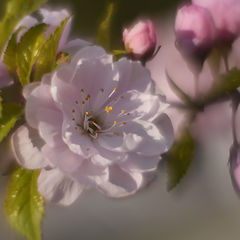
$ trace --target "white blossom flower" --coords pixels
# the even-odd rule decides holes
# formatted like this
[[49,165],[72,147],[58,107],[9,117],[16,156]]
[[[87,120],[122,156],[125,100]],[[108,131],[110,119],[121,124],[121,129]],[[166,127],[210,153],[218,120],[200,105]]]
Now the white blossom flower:
[[148,70],[143,67],[139,62],[133,62],[124,58],[114,63],[111,55],[107,55],[103,49],[95,46],[80,49],[72,58],[71,63],[61,65],[55,73],[45,75],[40,83],[31,83],[24,88],[24,96],[26,100],[25,116],[28,126],[22,126],[12,135],[12,145],[17,161],[24,167],[30,169],[42,169],[38,181],[39,190],[46,199],[65,205],[69,205],[77,198],[84,188],[95,187],[102,192],[111,197],[123,197],[133,194],[146,184],[146,175],[154,174],[162,154],[168,150],[173,140],[173,132],[172,125],[167,115],[163,113],[167,105],[162,96],[153,94],[154,87]]

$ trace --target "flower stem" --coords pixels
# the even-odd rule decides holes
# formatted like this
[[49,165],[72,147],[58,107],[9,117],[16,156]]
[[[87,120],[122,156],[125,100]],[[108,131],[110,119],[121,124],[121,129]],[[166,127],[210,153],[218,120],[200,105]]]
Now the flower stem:
[[226,71],[229,72],[230,71],[229,66],[227,55],[224,54],[223,57],[223,59]]
[[194,75],[195,85],[195,98],[198,99],[199,95],[199,73],[195,73]]
[[231,120],[232,128],[233,142],[233,146],[238,146],[238,143],[236,131],[236,114],[238,107],[240,103],[240,93],[236,90],[233,95],[232,100],[232,122]]

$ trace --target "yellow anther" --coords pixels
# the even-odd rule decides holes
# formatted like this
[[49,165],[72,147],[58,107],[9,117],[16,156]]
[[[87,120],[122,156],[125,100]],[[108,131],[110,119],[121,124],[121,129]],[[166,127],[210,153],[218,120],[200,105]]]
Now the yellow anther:
[[117,90],[117,88],[114,88],[113,91],[116,92]]
[[85,113],[88,117],[89,113],[89,112],[85,112]]
[[111,106],[108,107],[107,105],[105,108],[105,110],[107,113],[111,113],[109,112],[113,110],[113,107]]
[[114,121],[114,126],[118,125],[117,124],[117,121]]
[[125,110],[121,110],[121,113],[124,114],[125,112]]

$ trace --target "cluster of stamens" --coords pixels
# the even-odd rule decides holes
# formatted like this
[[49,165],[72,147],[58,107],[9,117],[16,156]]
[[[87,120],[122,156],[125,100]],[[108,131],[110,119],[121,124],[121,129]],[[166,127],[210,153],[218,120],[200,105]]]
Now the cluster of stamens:
[[[76,131],[81,129],[83,133],[84,132],[93,138],[97,140],[99,133],[108,133],[110,132],[116,136],[120,136],[120,133],[116,131],[111,131],[112,129],[118,125],[125,125],[128,123],[126,122],[122,122],[119,124],[115,119],[113,122],[112,126],[108,127],[107,129],[103,129],[100,125],[101,125],[96,113],[93,115],[90,110],[86,111],[84,110],[89,109],[89,100],[92,96],[89,94],[85,95],[85,90],[81,88],[81,97],[80,101],[78,100],[75,101],[75,104],[78,105],[81,103],[82,107],[81,106],[80,118],[80,122],[77,120],[76,111],[75,109],[72,109],[72,115],[73,113],[72,121],[76,123],[74,128]],[[105,109],[106,114],[110,114],[114,109],[114,105],[106,105],[104,111]],[[120,113],[122,115],[128,115],[131,113],[125,113],[125,109],[122,109]],[[117,91],[117,88],[114,88],[110,95],[107,97],[110,98],[113,94],[113,93]],[[102,87],[99,92],[104,93],[105,91]],[[117,102],[119,98],[115,98],[114,97],[113,102]],[[125,97],[121,96],[120,95],[119,99],[123,99]]]

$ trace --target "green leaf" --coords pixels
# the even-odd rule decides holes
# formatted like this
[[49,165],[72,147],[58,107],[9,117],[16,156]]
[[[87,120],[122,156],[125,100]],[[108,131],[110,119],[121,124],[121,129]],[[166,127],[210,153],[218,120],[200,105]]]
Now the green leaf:
[[59,27],[58,26],[55,30],[45,42],[40,52],[38,59],[36,63],[36,69],[34,73],[34,81],[40,81],[43,75],[43,74],[48,73],[53,71],[56,65],[56,58],[59,42],[65,27],[70,18],[71,17],[68,17],[62,21]]
[[[46,24],[40,24],[31,28],[25,33],[17,47],[17,61],[18,73],[19,79],[22,85],[23,86],[24,86],[30,82],[30,77],[32,70],[32,68],[39,54],[41,48],[44,42],[44,31],[46,30],[47,26]],[[48,57],[47,53],[44,58],[47,59]]]
[[183,177],[187,171],[194,157],[195,146],[195,142],[193,138],[190,133],[189,129],[186,127],[181,133],[181,134],[177,140],[176,140],[171,149],[167,154],[167,161],[168,179],[168,183],[167,185],[168,191],[172,190],[180,181]]
[[6,215],[10,223],[17,231],[30,240],[41,240],[41,225],[44,213],[44,202],[43,197],[39,194],[37,184],[37,179],[39,175],[39,170],[32,171],[21,168],[15,171],[11,177],[10,183],[7,194],[4,207]]
[[21,27],[17,29],[11,37],[11,38],[8,43],[8,45],[5,52],[4,57],[4,62],[7,66],[8,67],[8,71],[10,72],[12,76],[15,76],[15,72],[17,67],[17,62],[16,64],[17,58],[17,53],[16,55],[17,49],[17,44],[18,46],[17,40],[17,36],[19,32],[24,28],[22,27]]
[[48,1],[46,0],[8,0],[6,7],[5,14],[3,18],[0,23],[0,53],[1,53],[4,46],[6,42],[7,42],[19,21],[24,17],[29,14],[30,14],[36,10],[43,4]]
[[112,3],[110,3],[107,8],[106,16],[105,17],[103,21],[101,22],[99,27],[98,30],[97,44],[101,45],[103,47],[108,51],[112,50],[111,49],[110,38],[110,33],[113,16],[114,15],[115,5]]
[[240,87],[240,70],[234,68],[224,75],[223,73],[215,83],[212,88],[205,96],[203,99],[204,104],[206,101],[207,103],[218,100],[218,99],[226,97],[234,91],[239,87]]
[[188,106],[195,109],[196,108],[198,108],[198,106],[196,102],[194,102],[194,100],[181,89],[171,78],[166,71],[166,74],[169,85],[176,95]]
[[7,136],[10,131],[14,126],[17,120],[22,116],[23,112],[23,106],[19,105],[15,103],[6,103],[2,105],[2,116],[0,119],[0,142]]

